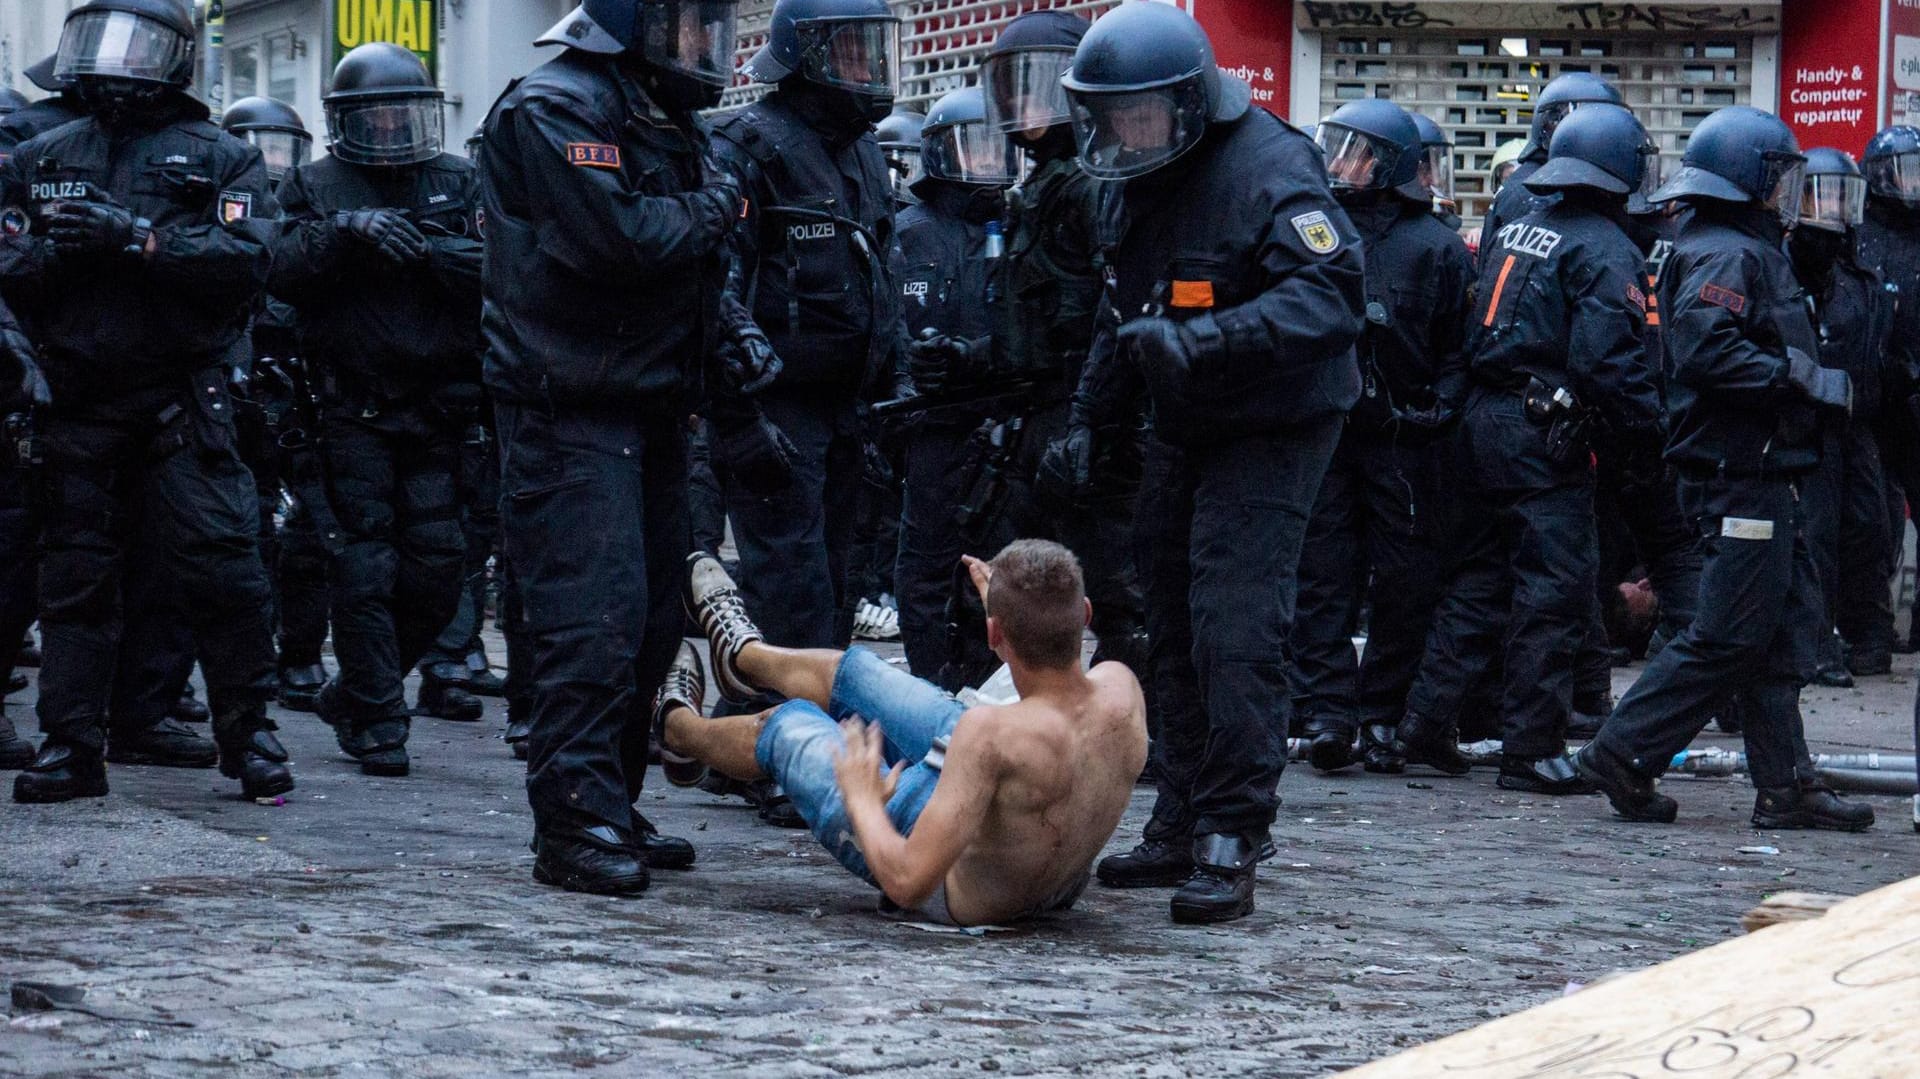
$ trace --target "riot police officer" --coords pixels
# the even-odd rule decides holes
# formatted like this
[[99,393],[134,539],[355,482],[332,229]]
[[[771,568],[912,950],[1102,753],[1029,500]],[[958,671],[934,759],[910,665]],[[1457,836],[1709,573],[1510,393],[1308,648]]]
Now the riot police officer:
[[706,160],[707,136],[695,110],[715,104],[730,75],[735,11],[726,0],[589,0],[540,39],[567,49],[508,90],[492,107],[481,152],[489,259],[485,287],[486,382],[495,404],[502,459],[502,537],[529,648],[528,795],[536,821],[536,881],[575,890],[630,895],[648,886],[648,868],[684,868],[695,859],[691,845],[658,834],[633,808],[649,759],[648,702],[640,687],[658,685],[673,660],[685,621],[678,584],[689,545],[687,421],[713,359],[718,392],[738,394],[762,379],[769,356],[747,321],[721,325],[729,239],[743,205],[736,181]]
[[1126,4],[1099,19],[1081,41],[1064,82],[1078,119],[1081,166],[1098,178],[1121,181],[1105,223],[1111,282],[1101,303],[1102,327],[1074,400],[1069,432],[1049,466],[1084,491],[1105,431],[1144,394],[1154,413],[1149,471],[1162,476],[1140,518],[1154,529],[1148,613],[1162,726],[1155,747],[1158,798],[1142,845],[1101,862],[1098,876],[1109,887],[1177,886],[1170,909],[1178,922],[1213,922],[1242,917],[1252,909],[1256,864],[1274,851],[1269,838],[1290,713],[1286,661],[1297,563],[1308,515],[1361,382],[1353,351],[1364,308],[1362,262],[1354,230],[1329,191],[1319,153],[1305,134],[1250,104],[1251,87],[1219,70],[1204,30],[1169,4]]
[[914,187],[925,175],[922,159],[922,131],[926,117],[917,111],[903,107],[898,107],[875,126],[876,140],[885,158],[896,203],[901,208],[914,204],[918,199],[913,193]]
[[1787,241],[1796,276],[1809,293],[1822,366],[1847,372],[1853,391],[1853,415],[1824,424],[1820,469],[1810,477],[1804,493],[1808,540],[1820,576],[1826,619],[1817,679],[1825,684],[1852,685],[1849,662],[1864,671],[1883,669],[1890,664],[1894,621],[1888,585],[1894,566],[1883,469],[1872,422],[1882,406],[1881,366],[1885,361],[1893,319],[1893,300],[1877,271],[1860,264],[1856,231],[1864,215],[1866,182],[1854,160],[1842,150],[1822,147],[1807,150],[1801,215]]
[[[1346,104],[1317,127],[1332,190],[1359,233],[1366,259],[1367,322],[1358,346],[1363,386],[1312,512],[1300,560],[1298,608],[1293,631],[1296,711],[1314,767],[1330,771],[1350,764],[1356,734],[1361,736],[1368,771],[1399,772],[1403,767],[1391,745],[1439,597],[1437,543],[1441,479],[1432,442],[1457,414],[1467,391],[1462,355],[1472,264],[1463,241],[1434,215],[1433,173],[1419,128],[1405,110],[1384,99],[1366,99]],[[1364,607],[1371,607],[1365,656],[1357,661],[1351,640]]]
[[[1907,526],[1907,508],[1920,491],[1920,409],[1914,408],[1920,389],[1920,128],[1900,124],[1878,132],[1867,144],[1860,163],[1868,187],[1867,206],[1857,236],[1861,263],[1879,273],[1895,302],[1894,327],[1881,371],[1885,380],[1882,414],[1867,419],[1875,425],[1889,491],[1889,529],[1895,550],[1899,549]],[[1883,673],[1887,666],[1865,667],[1856,661],[1851,667],[1861,674]],[[1914,650],[1920,633],[1910,630],[1908,650]]]
[[85,115],[84,105],[72,86],[55,77],[57,54],[45,58],[22,73],[49,96],[28,104],[22,99],[15,108],[0,113],[0,162],[4,162],[14,146],[28,139]]
[[24,95],[10,87],[0,87],[0,120],[4,120],[8,116],[22,108],[26,107],[30,102]]
[[[31,392],[22,393],[30,378],[36,381],[45,378],[39,371],[34,348],[4,300],[0,298],[0,388],[0,403],[10,411],[31,402]],[[30,741],[19,736],[10,718],[0,711],[0,770],[14,770],[27,767],[37,755]],[[26,515],[23,507],[1,519],[9,549],[25,554],[24,548],[31,540],[23,523]],[[8,460],[2,464],[10,485],[19,483],[16,474],[21,466]],[[5,664],[10,673],[12,661],[8,656]],[[26,624],[23,620],[17,628],[24,631]],[[9,571],[8,577],[13,578],[19,571]],[[29,560],[28,569],[35,565]]]
[[770,449],[715,420],[715,462],[728,474],[728,511],[740,555],[743,597],[772,643],[796,647],[843,647],[851,638],[854,598],[847,589],[848,559],[865,450],[856,402],[894,363],[900,315],[889,263],[895,244],[892,187],[872,126],[890,113],[898,72],[898,20],[883,0],[777,0],[766,45],[741,68],[748,78],[775,86],[764,98],[715,122],[714,152],[739,178],[750,208],[739,233],[740,267],[731,289],[784,361],[781,375],[757,400],[781,438]]
[[1863,829],[1873,822],[1871,808],[1842,801],[1814,781],[1797,701],[1812,668],[1823,618],[1818,580],[1806,541],[1798,488],[1819,463],[1821,416],[1842,417],[1851,403],[1847,374],[1818,365],[1818,339],[1781,242],[1801,206],[1803,160],[1791,131],[1778,117],[1737,105],[1711,113],[1691,134],[1680,171],[1654,195],[1654,202],[1681,200],[1687,211],[1661,281],[1670,428],[1666,457],[1679,470],[1681,507],[1703,535],[1705,556],[1698,614],[1686,630],[1654,657],[1596,736],[1573,758],[1581,775],[1607,795],[1617,813],[1630,820],[1672,822],[1678,805],[1655,789],[1655,781],[1724,699],[1741,693],[1749,772],[1758,791],[1753,818],[1756,827]]
[[[983,338],[993,330],[989,308],[990,230],[997,232],[1005,212],[1004,191],[1017,177],[1017,162],[1007,137],[989,129],[980,88],[953,91],[935,103],[922,129],[923,151],[917,155],[926,173],[912,188],[918,203],[902,211],[899,220],[901,256],[898,273],[906,330],[916,341]],[[970,549],[955,516],[965,499],[963,457],[970,437],[988,418],[988,404],[973,401],[934,408],[912,418],[905,442],[905,492],[895,580],[899,590],[900,634],[912,671],[934,680],[950,658],[947,613],[956,567]],[[953,379],[941,349],[909,351],[913,389],[931,396],[966,385],[966,375]]]
[[50,490],[39,590],[44,655],[38,710],[46,740],[34,764],[16,779],[15,800],[38,803],[101,796],[107,789],[101,742],[120,623],[119,588],[131,535],[154,535],[177,586],[197,599],[185,609],[205,657],[220,767],[253,798],[291,790],[293,779],[264,708],[273,675],[269,586],[256,548],[252,483],[236,454],[225,362],[239,340],[271,261],[270,220],[276,210],[258,150],[220,131],[191,95],[195,26],[183,0],[93,0],[67,15],[55,76],[72,81],[90,116],[23,143],[0,169],[0,280],[25,311],[46,367],[54,403],[39,410],[37,438]]
[[1623,100],[1617,88],[1600,76],[1585,72],[1567,72],[1549,81],[1534,102],[1528,137],[1513,168],[1499,184],[1497,192],[1482,223],[1480,253],[1483,267],[1496,235],[1504,224],[1528,213],[1537,194],[1525,185],[1526,179],[1549,159],[1551,139],[1559,124],[1581,106],[1598,103],[1622,105]]
[[1419,185],[1431,192],[1433,214],[1448,228],[1457,231],[1463,222],[1457,211],[1452,139],[1438,123],[1424,113],[1415,111],[1410,114],[1419,131],[1422,153],[1418,168]]
[[1460,532],[1449,540],[1452,570],[1398,734],[1410,759],[1456,775],[1468,769],[1455,744],[1462,706],[1497,651],[1501,654],[1503,754],[1498,782],[1502,788],[1558,795],[1586,790],[1564,753],[1576,651],[1584,638],[1596,586],[1597,558],[1590,449],[1594,424],[1605,422],[1615,443],[1641,459],[1658,460],[1661,441],[1659,402],[1644,358],[1644,254],[1626,232],[1627,201],[1651,172],[1646,133],[1630,112],[1616,105],[1589,105],[1556,125],[1548,160],[1522,182],[1541,201],[1536,209],[1485,237],[1468,349],[1472,387],[1463,414],[1461,474],[1467,488]]
[[[291,170],[279,188],[284,219],[269,288],[296,311],[301,357],[318,383],[325,507],[307,506],[308,513],[330,513],[337,526],[331,607],[337,674],[317,695],[318,714],[335,728],[340,746],[371,776],[405,776],[410,770],[404,676],[449,621],[458,603],[463,548],[455,492],[460,440],[477,415],[481,243],[476,172],[469,160],[443,152],[442,94],[413,52],[385,42],[356,47],[340,61],[325,99],[330,156]],[[422,712],[457,719],[478,719],[479,702],[431,674],[422,678]]]

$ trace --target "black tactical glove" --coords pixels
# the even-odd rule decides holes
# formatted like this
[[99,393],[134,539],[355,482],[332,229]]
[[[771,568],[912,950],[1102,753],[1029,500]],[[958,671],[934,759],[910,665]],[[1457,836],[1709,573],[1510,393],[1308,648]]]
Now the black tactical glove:
[[783,369],[783,362],[762,330],[749,318],[737,323],[727,331],[717,347],[717,356],[728,391],[738,396],[750,396],[761,391],[774,382]]
[[1436,434],[1451,426],[1457,417],[1457,408],[1453,403],[1442,400],[1429,407],[1421,409],[1394,409],[1393,420],[1413,432],[1425,434]]
[[731,170],[709,159],[704,169],[705,181],[701,188],[687,196],[691,200],[707,205],[726,229],[731,229],[735,223],[743,217],[746,204],[738,178]]
[[1850,378],[1845,371],[1820,366],[1813,358],[1798,348],[1789,347],[1787,351],[1788,363],[1787,382],[1815,404],[1844,412],[1850,416],[1852,411],[1852,388]]
[[1083,424],[1076,424],[1068,427],[1063,437],[1051,443],[1043,457],[1038,478],[1043,491],[1061,499],[1076,500],[1084,496],[1091,486],[1094,454],[1094,441],[1091,429]]
[[881,489],[889,489],[893,487],[895,478],[892,466],[878,444],[872,440],[863,442],[863,479],[870,486]]
[[333,225],[340,231],[374,250],[397,266],[424,260],[429,250],[428,241],[420,229],[396,210],[371,208],[336,212]]
[[779,428],[757,409],[730,406],[716,411],[713,421],[711,449],[732,478],[751,494],[765,496],[779,493],[789,486],[798,451]]
[[981,345],[977,342],[945,335],[929,327],[909,344],[907,350],[907,367],[917,392],[921,394],[935,394],[950,386],[968,381],[975,374],[974,367]]
[[0,327],[0,383],[17,386],[22,398],[36,406],[45,406],[52,403],[51,390],[37,362],[34,347],[22,333],[10,327]]
[[87,200],[58,202],[48,216],[50,237],[58,254],[68,256],[88,254],[141,253],[152,234],[151,223],[124,207],[104,202]]

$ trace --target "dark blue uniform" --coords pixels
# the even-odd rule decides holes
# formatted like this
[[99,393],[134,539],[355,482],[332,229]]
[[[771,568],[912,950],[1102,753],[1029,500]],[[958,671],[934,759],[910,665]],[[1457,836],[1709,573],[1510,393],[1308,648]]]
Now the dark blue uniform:
[[734,196],[704,187],[704,135],[693,117],[657,106],[617,59],[570,51],[538,68],[499,99],[488,118],[482,158],[487,262],[485,297],[486,385],[495,400],[502,459],[502,535],[531,648],[528,798],[542,826],[613,827],[626,834],[647,763],[649,698],[671,662],[684,626],[679,580],[689,546],[687,424],[715,338],[729,232],[739,212]]

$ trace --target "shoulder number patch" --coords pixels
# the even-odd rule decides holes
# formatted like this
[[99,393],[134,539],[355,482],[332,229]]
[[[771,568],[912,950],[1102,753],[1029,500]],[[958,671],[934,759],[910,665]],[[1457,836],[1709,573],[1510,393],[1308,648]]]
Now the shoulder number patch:
[[1333,253],[1340,245],[1339,237],[1327,215],[1320,210],[1291,217],[1291,224],[1307,248],[1313,253],[1323,255]]
[[1709,283],[1702,286],[1699,296],[1703,302],[1723,307],[1737,315],[1743,313],[1747,301],[1745,296],[1719,285]]
[[219,198],[219,220],[225,224],[249,218],[253,207],[253,196],[251,192],[221,191]]
[[611,144],[597,143],[567,143],[566,148],[568,163],[575,166],[617,170],[621,168],[621,157],[619,147]]
[[1648,309],[1647,296],[1635,285],[1630,283],[1627,287],[1627,299],[1634,307],[1644,314]]

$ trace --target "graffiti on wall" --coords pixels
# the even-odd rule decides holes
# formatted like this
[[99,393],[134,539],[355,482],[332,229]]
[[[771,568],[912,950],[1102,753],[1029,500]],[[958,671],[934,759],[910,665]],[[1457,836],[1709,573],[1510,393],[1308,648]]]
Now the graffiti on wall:
[[1527,4],[1484,3],[1344,2],[1337,0],[1302,0],[1297,9],[1300,26],[1307,29],[1377,29],[1381,30],[1488,29],[1551,31],[1664,32],[1749,31],[1776,29],[1780,23],[1777,4],[1683,4],[1588,2]]

